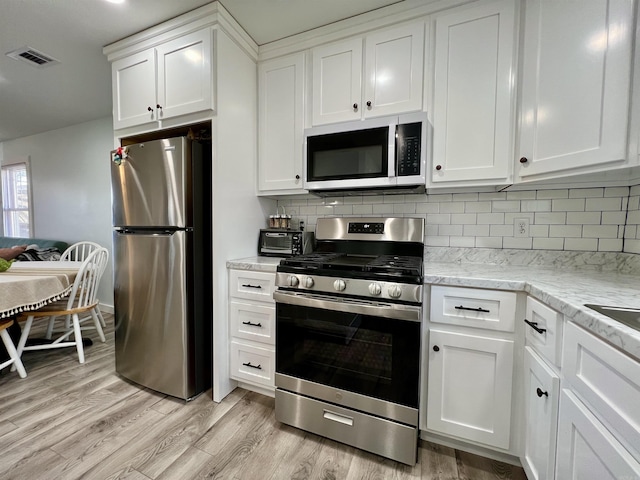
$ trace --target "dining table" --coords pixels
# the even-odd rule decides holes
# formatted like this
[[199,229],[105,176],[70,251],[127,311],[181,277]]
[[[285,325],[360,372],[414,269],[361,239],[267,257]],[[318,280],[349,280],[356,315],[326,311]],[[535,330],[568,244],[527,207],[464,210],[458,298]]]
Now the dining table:
[[10,317],[25,311],[35,310],[64,297],[70,293],[75,279],[82,265],[80,261],[17,261],[12,263],[9,269],[0,273],[0,319]]

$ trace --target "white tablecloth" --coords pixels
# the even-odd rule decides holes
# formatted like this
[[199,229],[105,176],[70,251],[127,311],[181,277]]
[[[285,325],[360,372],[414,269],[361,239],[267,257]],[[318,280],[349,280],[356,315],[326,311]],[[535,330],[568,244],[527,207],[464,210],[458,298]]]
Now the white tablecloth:
[[0,318],[5,318],[24,311],[34,310],[68,295],[82,262],[54,261],[43,261],[41,262],[14,262],[9,270],[0,273]]

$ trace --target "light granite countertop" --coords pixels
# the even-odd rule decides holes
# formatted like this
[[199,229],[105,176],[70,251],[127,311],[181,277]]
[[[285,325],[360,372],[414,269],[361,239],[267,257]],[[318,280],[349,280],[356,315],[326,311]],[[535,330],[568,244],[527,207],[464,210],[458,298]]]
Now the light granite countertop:
[[[444,285],[518,291],[523,291],[567,316],[577,323],[637,358],[640,359],[640,332],[594,311],[583,305],[587,303],[640,309],[640,275],[624,274],[608,271],[594,271],[589,269],[569,268],[562,268],[547,266],[471,263],[440,263],[427,259],[424,265],[424,283]],[[256,256],[227,261],[228,268],[275,273],[281,258]]]
[[584,304],[596,304],[640,309],[640,277],[636,275],[575,269],[561,269],[550,267],[537,266],[476,264],[472,263],[449,263],[427,262],[424,265],[424,283],[445,285],[519,291],[523,291],[567,316],[584,327],[630,354],[640,359],[640,332],[584,306]]
[[282,258],[280,257],[273,257],[256,256],[227,261],[226,266],[231,269],[258,271],[276,273],[276,269]]

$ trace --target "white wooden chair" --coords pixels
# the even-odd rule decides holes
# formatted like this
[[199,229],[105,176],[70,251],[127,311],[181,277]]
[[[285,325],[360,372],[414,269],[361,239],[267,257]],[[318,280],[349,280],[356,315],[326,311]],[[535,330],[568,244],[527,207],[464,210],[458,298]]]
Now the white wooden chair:
[[[83,261],[94,251],[102,247],[97,243],[89,241],[81,241],[70,246],[61,254],[60,261]],[[47,340],[52,338],[56,317],[51,317],[49,323],[46,334]],[[94,309],[99,319],[102,328],[106,328],[106,323],[102,315],[98,304]],[[87,320],[92,319],[92,315],[88,315],[79,320],[81,324]],[[70,324],[67,318],[64,327],[66,331],[70,328]],[[94,327],[88,327],[92,329]]]
[[14,319],[0,319],[0,336],[10,358],[6,361],[0,364],[0,370],[10,365],[14,365],[17,370],[20,377],[24,379],[27,375],[23,365],[11,338],[7,330],[14,323]]
[[[77,275],[69,296],[65,298],[34,311],[25,312],[17,319],[21,321],[26,320],[17,348],[18,357],[25,351],[40,350],[73,346],[77,348],[79,362],[83,364],[85,360],[80,323],[80,315],[90,313],[101,341],[105,341],[104,334],[98,317],[94,309],[98,303],[97,296],[97,289],[107,264],[109,255],[107,249],[101,247],[89,255],[83,263]],[[47,319],[53,316],[68,316],[70,320],[70,327],[51,343],[26,346],[26,342],[34,320]]]

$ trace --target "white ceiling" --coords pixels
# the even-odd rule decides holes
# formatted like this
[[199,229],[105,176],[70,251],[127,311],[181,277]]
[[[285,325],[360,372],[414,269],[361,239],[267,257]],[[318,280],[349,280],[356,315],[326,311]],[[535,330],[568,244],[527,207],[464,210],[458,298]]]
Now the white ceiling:
[[[110,66],[102,52],[102,47],[140,31],[210,2],[210,0],[127,0],[122,4],[110,3],[106,0],[0,0],[0,142],[56,129],[111,115],[111,79]],[[220,0],[223,5],[259,45],[398,2],[403,0]],[[6,53],[26,45],[58,60],[59,64],[37,68],[26,63],[9,58]]]

